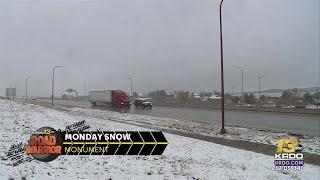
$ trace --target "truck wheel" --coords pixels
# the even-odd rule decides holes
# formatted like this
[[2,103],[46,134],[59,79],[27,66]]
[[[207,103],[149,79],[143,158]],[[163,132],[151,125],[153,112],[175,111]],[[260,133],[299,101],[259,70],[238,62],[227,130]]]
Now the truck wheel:
[[92,106],[95,107],[97,106],[96,102],[92,102]]

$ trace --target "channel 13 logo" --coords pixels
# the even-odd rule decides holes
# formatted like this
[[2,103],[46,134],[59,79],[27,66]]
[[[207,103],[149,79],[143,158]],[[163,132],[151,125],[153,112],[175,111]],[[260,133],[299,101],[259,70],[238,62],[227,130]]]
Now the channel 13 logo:
[[299,144],[298,139],[295,137],[290,137],[288,138],[284,138],[277,140],[277,153],[292,153],[301,152],[303,148],[301,144]]

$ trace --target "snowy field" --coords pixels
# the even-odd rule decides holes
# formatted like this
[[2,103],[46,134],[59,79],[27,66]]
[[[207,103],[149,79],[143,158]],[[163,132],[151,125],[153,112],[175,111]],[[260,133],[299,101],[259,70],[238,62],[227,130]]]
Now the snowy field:
[[[70,113],[58,111],[35,105],[24,105],[4,100],[0,100],[0,125],[2,129],[0,139],[0,179],[6,179],[10,178],[21,179],[21,176],[27,176],[27,179],[115,179],[224,179],[320,179],[320,167],[314,165],[306,164],[300,172],[274,172],[273,157],[220,145],[175,135],[165,133],[166,138],[170,143],[162,156],[60,156],[55,160],[48,163],[40,162],[35,160],[16,167],[7,166],[9,162],[5,155],[11,145],[15,143],[25,142],[29,137],[32,131],[44,126],[50,126],[56,129],[65,129],[66,126],[82,120],[86,120],[86,124],[90,126],[92,131],[98,129],[107,131],[114,130],[148,130],[140,127],[110,121],[100,118],[92,117],[93,111],[83,113],[79,113],[82,109],[74,109]],[[133,115],[118,115],[113,112],[108,112],[116,118],[125,118],[129,119],[140,118]]]

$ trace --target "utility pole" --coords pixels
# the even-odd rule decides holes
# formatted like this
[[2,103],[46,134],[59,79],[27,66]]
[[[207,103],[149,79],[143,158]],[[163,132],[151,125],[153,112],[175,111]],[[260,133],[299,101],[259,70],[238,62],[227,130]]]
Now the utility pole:
[[27,99],[28,95],[28,81],[30,77],[28,76],[25,81],[26,82],[25,93],[26,93],[25,96],[25,101],[27,102],[28,97]]
[[242,78],[241,82],[242,94],[242,98],[244,95],[244,70],[238,66],[236,65],[234,65],[234,67],[241,71],[241,80]]
[[52,95],[51,96],[52,100],[51,105],[54,106],[54,83],[55,69],[60,67],[64,67],[62,66],[54,66],[53,69],[52,84]]
[[222,126],[220,132],[221,134],[225,134],[226,133],[225,124],[225,117],[224,100],[224,73],[223,56],[223,42],[222,25],[222,6],[223,0],[221,0],[220,5],[220,10],[219,8],[220,16],[220,48],[221,68],[221,110]]

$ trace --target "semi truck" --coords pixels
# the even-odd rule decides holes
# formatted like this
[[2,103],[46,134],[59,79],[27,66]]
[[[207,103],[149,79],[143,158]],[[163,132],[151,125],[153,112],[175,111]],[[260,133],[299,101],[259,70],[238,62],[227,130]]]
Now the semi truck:
[[106,90],[102,91],[89,91],[89,100],[92,104],[94,106],[99,106],[103,105],[104,106],[111,105],[112,107],[121,108],[130,108],[130,102],[129,98],[125,92],[121,90]]

